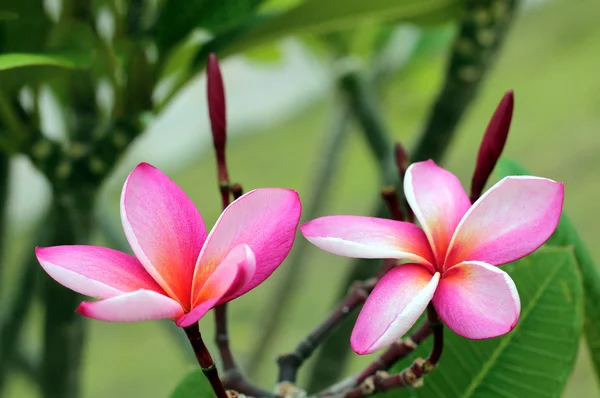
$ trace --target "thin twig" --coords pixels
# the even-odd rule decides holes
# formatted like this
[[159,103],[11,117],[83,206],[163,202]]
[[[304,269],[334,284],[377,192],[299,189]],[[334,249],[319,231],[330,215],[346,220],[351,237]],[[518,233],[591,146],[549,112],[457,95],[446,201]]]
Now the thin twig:
[[[429,332],[433,334],[433,347],[431,353],[425,360],[418,358],[408,367],[398,374],[389,375],[384,370],[376,369],[369,376],[366,371],[356,379],[357,386],[349,390],[338,395],[344,398],[359,398],[366,397],[378,392],[384,392],[395,388],[412,387],[416,387],[422,384],[424,376],[434,370],[441,357],[443,350],[443,326],[432,303],[427,306],[427,320],[428,332],[422,331],[425,335],[421,336],[423,340]],[[397,358],[394,362],[388,361],[382,361],[382,365],[386,365],[389,367],[400,358]],[[390,361],[393,358],[385,358]],[[364,380],[359,381],[360,377]]]
[[218,398],[226,398],[228,397],[224,387],[218,375],[218,371],[214,362],[207,348],[202,339],[198,324],[194,323],[184,329],[196,356],[198,362],[204,374],[211,384],[213,390]]
[[344,320],[350,313],[364,302],[374,287],[377,280],[375,278],[362,282],[356,282],[346,298],[330,313],[328,317],[309,334],[306,339],[299,343],[293,352],[278,357],[279,373],[278,382],[284,382],[286,381],[294,383],[296,378],[299,367],[303,364],[330,332]]
[[387,371],[396,363],[409,355],[428,337],[433,333],[428,320],[425,320],[422,325],[417,328],[410,336],[402,339],[394,343],[379,357],[368,366],[361,371],[347,378],[327,389],[316,395],[318,396],[327,396],[340,394],[359,385],[372,375],[379,371]]

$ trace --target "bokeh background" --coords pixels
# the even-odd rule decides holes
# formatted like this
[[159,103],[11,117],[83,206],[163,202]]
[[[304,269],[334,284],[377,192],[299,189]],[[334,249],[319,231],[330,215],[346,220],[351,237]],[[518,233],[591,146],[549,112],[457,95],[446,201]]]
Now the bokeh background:
[[[592,0],[525,1],[497,60],[478,97],[459,126],[459,131],[444,164],[468,185],[479,142],[494,108],[507,89],[514,89],[516,107],[505,155],[522,163],[535,174],[566,182],[566,209],[596,259],[600,260],[600,215],[598,200],[600,193],[600,23],[600,3]],[[320,159],[319,154],[332,125],[335,96],[333,88],[335,73],[331,63],[300,40],[290,37],[241,55],[232,56],[222,62],[228,101],[229,141],[228,146],[229,168],[233,181],[242,183],[246,189],[271,186],[294,188],[304,197],[309,194]],[[217,219],[220,208],[205,96],[205,76],[199,75],[136,142],[103,189],[98,211],[103,221],[117,234],[111,242],[98,234],[96,243],[113,245],[123,238],[119,220],[118,199],[125,176],[140,161],[150,162],[168,173],[194,200],[209,226]],[[193,362],[186,347],[180,345],[175,331],[165,322],[122,324],[89,321],[83,384],[85,398],[167,396]],[[292,300],[262,362],[249,364],[254,343],[261,332],[261,321],[276,301],[273,295],[284,274],[280,271],[259,288],[230,305],[232,346],[245,370],[265,385],[272,385],[276,377],[275,355],[290,350],[314,326],[335,302],[338,288],[348,270],[349,261],[309,248],[304,266],[295,281]],[[398,32],[400,46],[398,66],[380,92],[386,121],[397,140],[411,149],[440,83],[453,30],[449,25],[424,30],[404,25]],[[25,158],[15,159],[11,173],[11,195],[8,210],[9,231],[2,293],[8,291],[22,258],[33,249],[29,245],[49,196],[49,188]],[[341,145],[342,161],[322,214],[370,214],[380,184],[377,169],[354,124]],[[600,397],[585,350],[581,350],[578,363],[563,397]],[[24,345],[30,353],[39,349],[42,308],[38,301],[28,318]],[[26,378],[15,374],[10,381],[6,397],[35,397],[38,391]],[[212,320],[210,316],[200,322],[208,341],[212,341]],[[354,355],[349,372],[370,359]],[[52,108],[48,107],[48,124],[52,126]]]

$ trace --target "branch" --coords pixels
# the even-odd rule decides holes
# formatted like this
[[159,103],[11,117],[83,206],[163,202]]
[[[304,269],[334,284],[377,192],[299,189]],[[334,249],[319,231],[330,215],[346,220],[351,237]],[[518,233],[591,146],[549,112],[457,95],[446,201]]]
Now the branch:
[[[407,368],[398,374],[393,375],[389,375],[384,371],[385,367],[390,368],[401,357],[395,358],[391,355],[391,348],[379,359],[383,369],[375,369],[374,364],[379,365],[377,361],[359,375],[356,379],[352,380],[356,382],[357,386],[348,391],[339,393],[338,396],[345,398],[360,398],[369,396],[379,392],[384,392],[395,388],[412,387],[417,387],[422,384],[424,376],[434,370],[441,357],[443,350],[443,326],[436,312],[432,303],[427,306],[427,319],[424,330],[418,329],[419,335],[414,337],[423,339],[433,332],[433,345],[431,353],[426,360],[418,358]],[[413,350],[417,346],[413,341]],[[397,352],[404,353],[399,348]],[[371,371],[370,376],[367,372]]]
[[299,343],[293,352],[278,357],[279,373],[278,381],[295,383],[297,374],[299,368],[308,358],[331,331],[336,327],[354,310],[364,302],[378,280],[374,278],[364,282],[356,282],[345,299],[333,310],[325,320],[306,337],[306,339]]
[[363,383],[365,380],[379,371],[388,371],[394,364],[403,359],[413,352],[424,340],[432,334],[432,330],[427,320],[409,336],[394,343],[379,357],[363,370],[345,379],[331,387],[316,395],[323,396],[338,395]]

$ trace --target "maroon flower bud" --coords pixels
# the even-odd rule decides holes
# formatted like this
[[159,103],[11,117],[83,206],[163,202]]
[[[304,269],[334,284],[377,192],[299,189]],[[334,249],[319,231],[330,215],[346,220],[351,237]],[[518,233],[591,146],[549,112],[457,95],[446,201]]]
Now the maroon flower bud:
[[395,159],[399,174],[402,180],[406,171],[409,165],[409,159],[405,150],[401,144],[398,141],[395,145]]
[[514,101],[513,91],[509,90],[503,97],[489,123],[482,141],[477,158],[476,167],[472,179],[470,200],[474,202],[479,198],[487,181],[497,162],[504,148],[507,138],[513,113]]
[[207,66],[207,93],[209,113],[217,161],[219,182],[222,186],[228,184],[229,179],[225,157],[226,131],[226,110],[224,86],[217,58],[214,54],[210,54]]

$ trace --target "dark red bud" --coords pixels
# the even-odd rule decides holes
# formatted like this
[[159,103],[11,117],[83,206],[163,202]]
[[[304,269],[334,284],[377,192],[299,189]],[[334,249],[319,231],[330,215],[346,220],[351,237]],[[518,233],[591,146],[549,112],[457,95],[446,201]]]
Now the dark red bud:
[[227,184],[229,179],[225,159],[226,129],[226,108],[224,87],[219,65],[217,58],[214,54],[210,54],[208,59],[207,70],[207,95],[209,112],[214,144],[217,159],[219,178],[219,183],[223,184]]
[[470,197],[472,202],[475,202],[480,196],[486,183],[494,168],[504,148],[508,135],[512,117],[514,105],[514,95],[511,89],[503,97],[489,123],[481,144],[478,155],[475,169],[472,180]]
[[406,171],[409,165],[409,159],[405,150],[401,144],[398,141],[395,145],[395,159],[398,171],[401,179],[403,179]]

